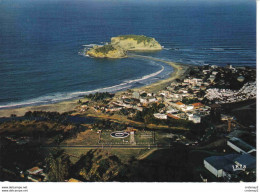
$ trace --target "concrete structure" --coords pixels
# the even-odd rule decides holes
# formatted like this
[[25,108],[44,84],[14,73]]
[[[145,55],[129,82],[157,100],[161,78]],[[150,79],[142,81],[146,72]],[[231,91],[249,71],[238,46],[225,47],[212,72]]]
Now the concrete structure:
[[130,133],[130,144],[132,145],[136,145],[135,137],[135,133],[136,132],[132,131]]

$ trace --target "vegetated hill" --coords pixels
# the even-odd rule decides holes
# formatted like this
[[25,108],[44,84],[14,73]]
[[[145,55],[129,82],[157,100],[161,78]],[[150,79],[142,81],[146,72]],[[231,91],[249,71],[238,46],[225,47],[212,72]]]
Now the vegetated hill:
[[192,175],[190,173],[190,168],[188,158],[188,152],[183,148],[176,149],[168,149],[158,150],[154,152],[146,158],[142,160],[137,161],[137,160],[131,162],[128,167],[128,181],[141,182],[181,182],[185,181],[186,182],[193,181]]
[[92,57],[103,58],[121,58],[126,57],[126,51],[123,49],[119,47],[114,46],[110,44],[102,46],[98,46],[94,47],[86,52],[86,54]]
[[113,37],[111,39],[111,44],[115,46],[119,46],[124,49],[128,51],[132,51],[143,50],[145,51],[160,50],[162,49],[162,47],[154,38],[143,36],[145,35],[121,35],[123,36]]
[[71,176],[78,179],[82,181],[91,181],[95,182],[106,181],[137,182],[175,182],[192,181],[193,179],[190,173],[190,168],[188,158],[188,152],[182,147],[178,147],[176,150],[170,149],[157,150],[144,159],[138,160],[134,157],[124,164],[120,160],[116,155],[110,154],[101,150],[90,150],[87,154],[82,156],[79,161],[74,164],[72,169]]
[[73,172],[75,173],[74,177],[79,179],[82,181],[114,181],[119,181],[126,180],[126,179],[123,173],[124,173],[125,166],[120,160],[117,156],[106,153],[101,150],[90,150],[87,154],[82,156],[78,162],[73,166]]
[[127,51],[152,51],[161,50],[162,46],[153,38],[144,36],[145,35],[122,35],[120,36],[111,38],[111,42],[103,46],[95,46],[86,52],[86,55],[99,58],[120,58],[127,57]]

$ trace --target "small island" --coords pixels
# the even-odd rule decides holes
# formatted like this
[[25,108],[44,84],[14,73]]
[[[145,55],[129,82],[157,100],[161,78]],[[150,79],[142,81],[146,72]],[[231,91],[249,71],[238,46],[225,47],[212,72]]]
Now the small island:
[[106,44],[107,45],[99,46],[95,46],[90,49],[86,51],[86,55],[88,55],[92,57],[101,58],[122,58],[127,57],[127,51],[155,51],[162,50],[162,46],[153,38],[144,36],[145,35],[121,35],[123,36],[113,37],[111,38],[111,42]]

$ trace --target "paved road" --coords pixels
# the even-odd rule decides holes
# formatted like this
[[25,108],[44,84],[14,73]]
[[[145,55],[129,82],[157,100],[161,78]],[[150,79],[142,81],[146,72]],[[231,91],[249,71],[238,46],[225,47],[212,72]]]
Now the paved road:
[[41,146],[44,148],[59,148],[64,149],[68,148],[75,149],[95,149],[100,148],[98,149],[107,148],[116,148],[133,149],[145,149],[149,148],[166,149],[173,148],[173,146],[171,145],[62,145],[60,146]]

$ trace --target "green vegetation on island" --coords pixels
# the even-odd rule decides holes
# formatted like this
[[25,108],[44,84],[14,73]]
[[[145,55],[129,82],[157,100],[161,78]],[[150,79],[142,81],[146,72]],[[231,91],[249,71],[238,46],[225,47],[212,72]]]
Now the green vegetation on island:
[[117,36],[124,40],[127,39],[133,39],[137,41],[137,44],[144,42],[144,43],[146,42],[148,43],[152,41],[153,39],[154,38],[143,36],[145,35],[120,35],[122,36]]
[[144,36],[145,35],[122,35],[120,36],[111,38],[111,42],[105,45],[101,46],[95,46],[87,51],[86,50],[86,54],[93,57],[102,58],[120,58],[127,57],[127,51],[154,51],[161,50],[162,46],[153,38]]
[[96,52],[100,52],[106,54],[110,52],[108,51],[114,51],[117,49],[110,44],[107,45],[101,46],[95,49]]

